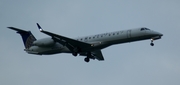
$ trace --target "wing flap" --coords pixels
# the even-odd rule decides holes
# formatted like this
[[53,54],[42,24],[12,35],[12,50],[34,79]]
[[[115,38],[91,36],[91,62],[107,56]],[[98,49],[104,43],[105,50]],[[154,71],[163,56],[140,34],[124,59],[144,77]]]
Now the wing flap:
[[[104,59],[103,55],[102,54],[101,50],[95,50],[97,51],[92,51],[91,54],[92,55],[91,59],[96,59],[100,61],[103,61]],[[87,55],[86,51],[85,53],[80,53],[81,56],[87,56]]]
[[93,54],[94,56],[95,54],[95,58],[100,61],[103,61],[104,59],[103,55],[102,54],[101,50],[97,50],[92,52]]

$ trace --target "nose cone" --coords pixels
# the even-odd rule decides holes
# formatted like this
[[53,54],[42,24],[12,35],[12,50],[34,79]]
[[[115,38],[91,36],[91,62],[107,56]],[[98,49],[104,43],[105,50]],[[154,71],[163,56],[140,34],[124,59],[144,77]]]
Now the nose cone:
[[160,36],[163,36],[163,34],[158,32],[156,33]]
[[163,34],[155,31],[150,32],[154,35],[159,36],[163,36]]
[[161,38],[163,35],[164,34],[157,32],[153,31],[152,30],[151,35],[155,36],[152,38],[154,40],[161,39]]

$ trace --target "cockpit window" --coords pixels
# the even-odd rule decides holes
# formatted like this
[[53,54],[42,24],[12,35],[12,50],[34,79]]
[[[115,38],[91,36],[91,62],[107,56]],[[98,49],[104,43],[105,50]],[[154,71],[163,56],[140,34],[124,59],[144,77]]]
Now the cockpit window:
[[141,31],[145,30],[149,30],[151,29],[145,28],[141,28]]
[[148,30],[149,30],[151,29],[145,28],[143,29]]
[[143,28],[141,28],[141,31],[146,30]]

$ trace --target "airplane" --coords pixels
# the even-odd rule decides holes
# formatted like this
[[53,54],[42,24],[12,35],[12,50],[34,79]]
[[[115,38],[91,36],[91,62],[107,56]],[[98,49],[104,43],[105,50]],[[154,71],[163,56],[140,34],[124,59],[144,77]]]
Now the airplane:
[[125,43],[137,41],[150,39],[151,41],[150,45],[153,46],[154,46],[153,40],[154,41],[155,40],[162,39],[160,38],[164,35],[160,33],[149,29],[145,27],[138,28],[125,30],[112,32],[105,33],[88,36],[75,38],[70,38],[60,35],[47,31],[43,30],[39,24],[37,23],[36,23],[39,30],[41,32],[49,36],[51,36],[50,37],[37,40],[30,31],[26,31],[18,28],[12,27],[7,27],[10,29],[17,31],[17,33],[21,35],[25,47],[24,51],[25,51],[29,54],[44,55],[48,55],[60,53],[70,53],[74,56],[78,56],[77,55],[81,56],[85,56],[84,61],[89,63],[90,59],[96,59],[103,62],[104,58],[101,51],[101,50],[105,48],[116,44],[120,44]]

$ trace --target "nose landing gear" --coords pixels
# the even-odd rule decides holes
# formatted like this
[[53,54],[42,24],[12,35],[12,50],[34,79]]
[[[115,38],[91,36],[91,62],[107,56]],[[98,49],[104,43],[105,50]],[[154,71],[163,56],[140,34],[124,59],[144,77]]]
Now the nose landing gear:
[[154,43],[150,43],[151,46],[154,46]]
[[151,41],[150,45],[153,46],[154,46],[153,40],[154,41],[152,38]]

